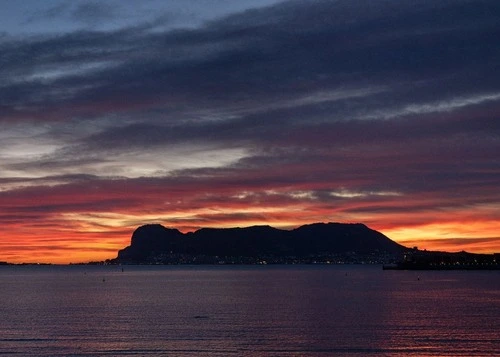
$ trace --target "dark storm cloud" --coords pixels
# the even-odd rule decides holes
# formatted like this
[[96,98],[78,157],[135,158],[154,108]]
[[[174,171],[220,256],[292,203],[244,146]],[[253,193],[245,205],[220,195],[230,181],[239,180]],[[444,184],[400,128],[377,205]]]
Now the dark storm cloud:
[[[294,2],[263,9],[249,11],[210,23],[200,29],[152,32],[147,25],[107,33],[83,32],[42,39],[29,39],[19,42],[2,44],[2,76],[6,78],[0,94],[4,106],[21,115],[28,111],[43,108],[44,113],[27,112],[34,116],[46,115],[63,110],[66,116],[71,113],[95,116],[133,108],[141,112],[147,108],[186,110],[187,105],[203,109],[242,105],[247,107],[270,102],[319,90],[386,85],[392,98],[367,104],[364,110],[393,108],[406,103],[428,102],[438,93],[440,98],[450,98],[498,90],[497,66],[500,50],[496,43],[500,31],[498,27],[500,5],[493,1],[440,3],[428,2],[400,2],[383,5],[371,2],[318,2]],[[43,79],[45,71],[68,66],[67,73]],[[34,74],[36,79],[26,78],[26,74]]]
[[[295,110],[281,110],[263,114],[245,116],[237,119],[218,121],[183,122],[164,125],[157,123],[135,123],[125,126],[109,128],[85,139],[85,147],[97,150],[123,150],[173,145],[185,142],[212,142],[227,145],[250,141],[257,147],[276,146],[304,146],[318,149],[339,148],[353,145],[360,146],[384,142],[386,147],[403,142],[407,145],[424,140],[438,140],[442,138],[446,141],[460,140],[464,145],[470,140],[480,155],[488,155],[490,144],[494,144],[500,132],[500,124],[495,114],[473,114],[463,119],[439,118],[432,116],[418,118],[414,116],[404,119],[398,118],[379,122],[373,121],[327,121],[331,117],[322,118],[322,122],[316,123],[310,110],[293,109]],[[492,142],[478,143],[475,138],[481,137]]]

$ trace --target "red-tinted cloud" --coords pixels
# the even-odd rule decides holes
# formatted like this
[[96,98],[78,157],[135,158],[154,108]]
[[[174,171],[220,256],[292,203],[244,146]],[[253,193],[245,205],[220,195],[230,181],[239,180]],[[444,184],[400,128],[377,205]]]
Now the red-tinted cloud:
[[417,12],[411,0],[394,3],[388,12],[383,3],[367,7],[354,2],[322,2],[294,1],[232,14],[201,25],[176,29],[158,27],[159,18],[112,30],[79,31],[39,36],[3,36],[0,42],[0,124],[0,260],[67,262],[110,258],[128,242],[133,229],[144,223],[157,222],[186,231],[205,226],[219,227],[265,224],[287,228],[318,221],[362,222],[405,244],[451,250],[498,251],[500,153],[500,80],[497,68],[500,58],[497,41],[500,6],[496,1],[420,4]]

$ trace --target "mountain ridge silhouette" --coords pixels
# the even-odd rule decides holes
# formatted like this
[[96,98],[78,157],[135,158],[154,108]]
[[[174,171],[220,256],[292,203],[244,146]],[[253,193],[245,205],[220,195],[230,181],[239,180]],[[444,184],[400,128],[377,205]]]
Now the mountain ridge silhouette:
[[116,260],[121,263],[149,263],[160,260],[166,256],[170,257],[170,263],[173,257],[187,256],[194,257],[198,256],[233,257],[260,259],[264,257],[294,257],[299,258],[345,254],[358,254],[362,255],[377,254],[399,254],[408,249],[393,241],[383,234],[360,223],[341,223],[330,222],[307,224],[291,230],[284,230],[265,225],[260,225],[245,227],[221,228],[202,228],[193,232],[183,233],[176,229],[164,227],[160,224],[149,224],[140,226],[133,232],[130,245],[119,251]]

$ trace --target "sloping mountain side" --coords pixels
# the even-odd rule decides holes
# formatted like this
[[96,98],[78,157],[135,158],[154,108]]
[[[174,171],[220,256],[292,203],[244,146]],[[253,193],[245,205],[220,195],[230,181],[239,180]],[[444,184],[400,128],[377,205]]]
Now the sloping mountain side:
[[185,234],[175,229],[170,229],[158,224],[145,225],[138,228],[132,234],[131,245],[118,252],[118,257],[111,262],[125,264],[207,264],[220,263],[247,264],[264,263],[353,262],[369,260],[377,260],[377,262],[398,259],[407,248],[391,240],[384,235],[361,224],[327,223],[314,223],[288,231],[266,226],[255,226],[243,228],[228,228],[224,229],[206,228]]

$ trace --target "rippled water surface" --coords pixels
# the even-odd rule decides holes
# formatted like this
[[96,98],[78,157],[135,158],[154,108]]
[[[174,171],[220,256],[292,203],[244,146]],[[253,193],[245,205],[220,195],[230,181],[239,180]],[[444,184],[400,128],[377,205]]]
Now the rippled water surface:
[[383,271],[380,266],[177,266],[145,267],[124,266],[124,272],[118,266],[0,266],[0,355],[41,356],[500,356],[500,271],[427,271],[423,272]]

